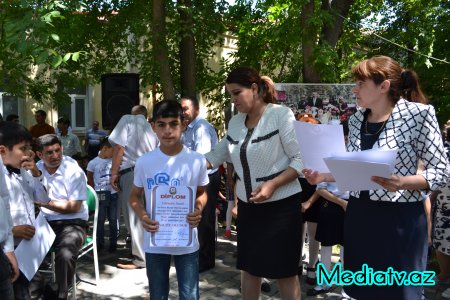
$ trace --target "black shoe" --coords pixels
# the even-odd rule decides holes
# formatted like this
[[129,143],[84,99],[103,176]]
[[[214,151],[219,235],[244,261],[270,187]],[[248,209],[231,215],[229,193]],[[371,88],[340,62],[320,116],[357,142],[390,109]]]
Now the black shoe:
[[43,291],[43,300],[58,300],[58,288],[56,284],[54,283],[48,283],[44,286]]
[[[306,268],[307,274],[305,282],[310,285],[317,285],[317,279],[315,275],[316,268]],[[313,272],[314,276],[314,277],[307,276],[309,275],[309,272]]]
[[309,289],[306,293],[307,296],[316,296],[318,295],[327,293],[331,291],[331,288],[323,289],[322,287],[320,290],[313,288],[311,289]]
[[261,286],[261,290],[262,292],[269,293],[271,291],[271,287],[269,283],[265,281],[263,282],[262,282]]

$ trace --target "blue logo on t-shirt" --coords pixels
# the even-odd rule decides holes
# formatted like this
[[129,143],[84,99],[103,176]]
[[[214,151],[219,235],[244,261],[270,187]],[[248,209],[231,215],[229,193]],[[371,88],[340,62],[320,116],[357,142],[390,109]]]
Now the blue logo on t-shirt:
[[166,173],[162,172],[163,173],[159,173],[155,174],[154,178],[147,178],[147,185],[149,190],[151,190],[153,185],[164,185],[174,186],[178,186],[182,185],[180,179],[176,178],[172,178],[171,180],[170,176]]

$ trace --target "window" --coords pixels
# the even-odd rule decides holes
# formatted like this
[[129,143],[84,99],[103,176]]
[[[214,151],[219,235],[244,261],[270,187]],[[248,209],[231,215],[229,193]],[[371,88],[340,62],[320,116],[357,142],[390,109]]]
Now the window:
[[78,88],[77,90],[73,90],[74,94],[69,94],[71,99],[71,103],[62,107],[58,108],[58,117],[62,117],[67,118],[71,121],[71,127],[73,131],[78,132],[84,132],[88,126],[88,97],[86,94],[86,88]]
[[9,95],[7,93],[1,92],[0,93],[0,113],[2,114],[4,121],[8,115],[11,114],[15,114],[20,116],[19,104],[19,100],[18,97]]

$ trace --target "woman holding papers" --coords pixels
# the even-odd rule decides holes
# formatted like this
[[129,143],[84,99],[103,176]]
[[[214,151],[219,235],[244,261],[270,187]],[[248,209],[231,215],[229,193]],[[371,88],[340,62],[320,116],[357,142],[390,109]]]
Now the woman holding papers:
[[[350,135],[347,149],[352,152],[370,149],[378,149],[383,150],[394,149],[398,150],[393,173],[390,178],[372,177],[373,181],[380,185],[380,189],[372,190],[352,191],[347,208],[344,233],[345,259],[346,270],[353,272],[362,271],[365,264],[374,271],[386,272],[391,268],[396,272],[405,271],[407,275],[414,271],[424,271],[426,266],[427,236],[427,226],[421,191],[434,191],[443,186],[447,180],[450,172],[433,106],[423,104],[427,101],[419,86],[417,77],[413,71],[402,69],[398,62],[386,56],[376,56],[361,62],[353,68],[352,73],[356,80],[356,85],[353,90],[358,104],[362,109],[349,118]],[[386,283],[365,285],[355,284],[344,287],[347,294],[356,299],[422,299],[422,284],[416,285],[395,281]],[[332,174],[319,173],[313,170],[303,170],[309,182],[313,184],[324,181],[334,181]],[[418,159],[424,161],[425,169],[421,175],[416,175]]]
[[301,236],[301,217],[299,195],[301,188],[297,178],[303,168],[294,128],[294,115],[289,108],[274,104],[276,100],[273,82],[269,78],[260,76],[256,70],[244,67],[233,70],[227,77],[226,87],[239,113],[230,120],[226,138],[219,142],[213,150],[205,155],[212,167],[217,167],[230,157],[237,175],[236,192],[238,198],[237,237],[238,247],[237,268],[241,270],[242,294],[243,299],[259,299],[262,277],[277,279],[280,291],[283,299],[300,299],[300,287],[297,275],[297,269],[301,254],[300,240]]

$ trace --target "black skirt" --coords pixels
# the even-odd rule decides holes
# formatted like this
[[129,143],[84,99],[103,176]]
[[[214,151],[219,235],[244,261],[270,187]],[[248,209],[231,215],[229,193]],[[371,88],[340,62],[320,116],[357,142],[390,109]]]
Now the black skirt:
[[[396,271],[404,271],[408,273],[415,271],[424,271],[426,267],[427,243],[427,228],[425,211],[422,202],[404,203],[395,203],[383,201],[375,201],[350,197],[345,216],[344,237],[345,250],[344,255],[344,268],[352,272],[361,271],[364,263],[375,271],[381,271],[386,272],[390,266]],[[422,299],[422,286],[395,285],[378,286],[374,285],[360,286],[353,285],[345,287],[345,292],[353,298],[368,300],[390,300],[417,300]]]
[[[319,214],[321,205],[321,201],[318,201],[321,199],[319,199],[302,215],[303,222],[312,222],[317,223],[319,219]],[[309,184],[305,178],[299,177],[298,179],[301,185],[302,190],[300,193],[300,197],[301,203],[307,202],[309,198],[313,195],[316,190],[316,185],[313,185]]]
[[302,226],[301,217],[301,204],[299,200],[299,194],[295,194],[282,200],[258,204],[247,203],[239,200],[237,224],[238,228],[237,235],[237,268],[241,270],[245,271],[254,276],[276,279],[291,277],[297,275],[297,271],[301,255],[301,230]]
[[322,202],[321,208],[319,214],[319,219],[317,227],[315,239],[320,242],[322,246],[343,245],[344,237],[344,222],[345,212],[341,206],[335,203],[328,201],[321,197],[322,199],[321,204]]

